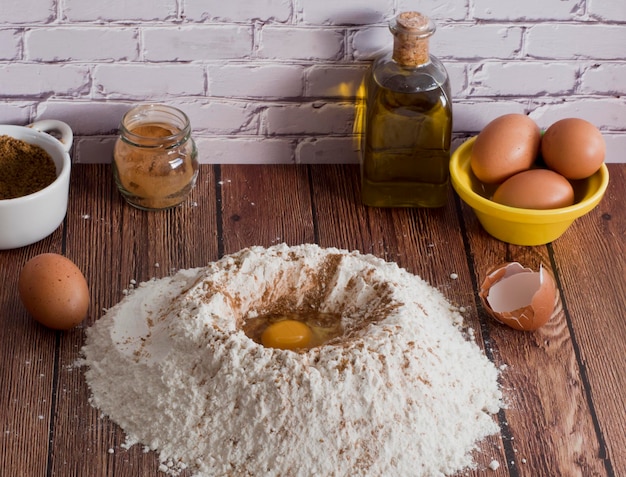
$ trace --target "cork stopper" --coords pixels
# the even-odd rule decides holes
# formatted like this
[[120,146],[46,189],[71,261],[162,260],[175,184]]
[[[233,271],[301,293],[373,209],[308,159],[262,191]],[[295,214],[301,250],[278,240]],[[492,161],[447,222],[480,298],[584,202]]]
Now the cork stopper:
[[426,16],[414,11],[400,13],[390,25],[390,29],[394,36],[394,40],[393,59],[400,64],[406,66],[416,66],[427,63],[429,60],[428,38],[434,33],[436,28],[434,23]]

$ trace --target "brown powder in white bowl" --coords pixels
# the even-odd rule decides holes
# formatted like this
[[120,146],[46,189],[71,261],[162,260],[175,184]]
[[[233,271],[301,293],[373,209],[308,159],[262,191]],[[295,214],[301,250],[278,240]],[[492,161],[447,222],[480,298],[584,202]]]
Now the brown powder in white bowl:
[[41,147],[6,135],[0,135],[0,200],[19,198],[39,191],[53,183],[57,177],[55,163],[48,153]]
[[[254,247],[225,257],[207,267],[180,271],[175,276],[142,283],[89,329],[83,352],[92,404],[123,428],[129,445],[140,443],[159,453],[162,471],[174,474],[187,467],[197,477],[234,475],[305,476],[316,475],[421,476],[450,475],[473,465],[472,453],[483,438],[499,431],[492,415],[502,406],[497,369],[460,329],[462,318],[436,289],[398,266],[369,255],[309,245],[291,247],[280,245],[269,248]],[[314,307],[321,312],[339,313],[345,335],[332,343],[297,352],[262,347],[241,330],[243,319],[283,307],[290,310]]]

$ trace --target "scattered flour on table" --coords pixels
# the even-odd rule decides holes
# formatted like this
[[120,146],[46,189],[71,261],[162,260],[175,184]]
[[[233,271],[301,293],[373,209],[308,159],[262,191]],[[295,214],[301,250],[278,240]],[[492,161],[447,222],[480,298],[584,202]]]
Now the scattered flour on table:
[[[283,244],[268,248],[253,247],[222,258],[206,267],[179,271],[173,276],[141,283],[89,329],[82,353],[92,404],[123,428],[129,445],[140,444],[159,453],[160,470],[174,475],[187,467],[194,476],[387,476],[444,476],[473,466],[472,453],[484,437],[499,432],[493,417],[502,404],[497,369],[461,330],[462,318],[438,291],[417,276],[373,256],[307,244],[291,247]],[[328,344],[299,352],[266,348],[247,337],[240,327],[243,320],[269,311],[310,309],[341,314],[344,336]]]

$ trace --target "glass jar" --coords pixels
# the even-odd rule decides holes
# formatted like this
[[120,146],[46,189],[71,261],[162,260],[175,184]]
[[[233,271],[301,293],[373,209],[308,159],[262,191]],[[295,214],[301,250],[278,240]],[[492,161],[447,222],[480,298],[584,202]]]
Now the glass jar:
[[435,24],[426,16],[418,12],[403,12],[391,22],[390,29],[393,36],[393,50],[374,61],[366,78],[365,105],[361,167],[362,200],[365,205],[383,207],[440,207],[446,204],[448,194],[450,149],[452,126],[452,107],[449,77],[443,64],[429,52],[429,38],[435,33]]
[[119,136],[114,149],[113,173],[118,189],[129,204],[142,210],[156,210],[174,207],[185,200],[195,185],[198,172],[197,149],[194,141],[191,136],[191,128],[189,119],[184,112],[174,107],[160,104],[145,104],[134,107],[124,115],[121,122]]

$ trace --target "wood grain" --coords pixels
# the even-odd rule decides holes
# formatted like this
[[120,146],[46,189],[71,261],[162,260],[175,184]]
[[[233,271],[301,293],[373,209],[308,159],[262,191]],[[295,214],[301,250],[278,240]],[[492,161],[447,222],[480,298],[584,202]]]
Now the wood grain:
[[[138,211],[124,203],[114,186],[109,165],[78,165],[73,169],[68,214],[62,226],[49,237],[29,247],[0,252],[0,377],[3,391],[0,395],[0,475],[36,477],[68,476],[121,477],[158,475],[158,458],[138,445],[125,450],[123,431],[91,406],[82,368],[77,366],[86,328],[122,298],[133,283],[169,275],[179,269],[203,266],[225,254],[253,245],[317,243],[323,246],[360,250],[394,262],[434,284],[452,303],[464,307],[467,326],[474,330],[478,344],[502,371],[501,381],[508,406],[496,416],[502,432],[484,441],[476,452],[477,468],[460,474],[471,476],[626,476],[626,401],[621,397],[626,386],[626,363],[624,359],[626,294],[626,165],[610,165],[611,180],[606,196],[595,210],[575,222],[562,238],[541,248],[506,245],[485,234],[472,212],[451,192],[447,206],[437,210],[368,208],[360,205],[359,167],[352,165],[297,166],[287,165],[204,165],[190,199],[178,208],[155,212]],[[50,250],[70,257],[83,271],[91,288],[90,314],[82,325],[68,332],[53,332],[35,323],[21,305],[17,291],[18,272],[29,258]],[[516,260],[531,268],[544,264],[554,273],[561,296],[562,310],[546,326],[533,333],[517,332],[495,322],[480,306],[476,291],[492,265]],[[497,471],[487,468],[492,459],[500,462]]]
[[[335,166],[316,171],[313,183],[316,215],[319,226],[319,241],[321,245],[333,246],[370,253],[384,259],[397,262],[401,266],[425,279],[435,286],[453,303],[466,309],[466,319],[469,327],[473,329],[480,342],[481,330],[475,313],[476,304],[470,281],[466,279],[469,275],[468,264],[464,253],[463,242],[454,202],[450,200],[447,208],[431,210],[370,208],[360,205],[360,187],[358,179],[358,169],[344,166]],[[492,460],[503,462],[505,457],[500,436],[493,436],[482,443],[481,448],[474,456],[480,470],[472,472],[464,471],[462,475],[482,475]],[[495,477],[509,475],[505,465],[489,474]],[[340,198],[348,196],[350,201],[346,202]],[[454,248],[462,253],[450,253]],[[349,227],[358,224],[354,231]]]
[[[593,410],[589,405],[581,373],[581,367],[567,322],[568,318],[563,310],[546,325],[534,333],[511,333],[510,329],[495,322],[482,311],[486,342],[496,363],[506,366],[502,381],[508,396],[509,407],[503,413],[503,431],[507,453],[507,463],[512,473],[523,476],[537,476],[537,469],[543,469],[541,475],[569,475],[573,476],[608,475],[599,454],[600,445],[594,427]],[[535,270],[542,264],[552,270],[560,285],[559,264],[567,261],[567,253],[560,258],[553,253],[552,246],[522,247],[495,242],[481,230],[477,220],[463,203],[465,222],[470,247],[473,252],[472,263],[477,284],[481,283],[490,268],[495,264],[505,261],[517,261]]]
[[626,446],[618,444],[626,433],[626,400],[622,397],[626,386],[626,360],[624,356],[626,344],[626,329],[624,325],[626,317],[626,211],[624,207],[624,198],[626,189],[625,166],[610,168],[611,173],[610,184],[604,199],[597,208],[574,224],[571,231],[553,244],[554,256],[565,257],[557,262],[568,322],[580,369],[582,385],[590,406],[599,442],[598,456],[603,459],[607,472],[617,476],[626,475]]
[[221,169],[221,189],[223,253],[228,254],[252,245],[269,246],[284,242],[290,245],[301,243],[314,243],[314,231],[308,175],[306,167],[285,165],[268,167],[259,165],[231,166],[223,165]]

